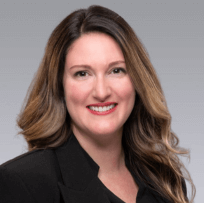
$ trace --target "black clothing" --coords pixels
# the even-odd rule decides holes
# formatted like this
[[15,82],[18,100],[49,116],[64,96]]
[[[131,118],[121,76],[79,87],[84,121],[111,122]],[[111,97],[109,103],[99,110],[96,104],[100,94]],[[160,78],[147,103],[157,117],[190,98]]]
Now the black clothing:
[[[170,203],[170,202],[162,197],[157,193],[144,184],[133,172],[130,168],[130,167],[128,162],[126,158],[125,163],[126,161],[126,165],[133,177],[139,188],[136,199],[137,201],[134,202],[141,203],[157,203],[159,202]],[[101,182],[101,186],[111,203],[126,203],[118,197],[113,193],[99,180]],[[84,154],[87,160],[90,164],[91,169],[98,175],[99,167],[94,161],[86,152],[82,147],[82,149]]]
[[[107,188],[103,184],[98,177],[99,167],[80,145],[73,133],[65,144],[55,149],[46,149],[44,150],[40,149],[28,152],[7,162],[0,166],[0,202],[4,203],[64,203],[125,203],[115,195]],[[129,169],[139,187],[139,190],[137,196],[137,203],[170,203],[166,199],[162,198],[159,194],[152,190],[137,178],[130,169]]]

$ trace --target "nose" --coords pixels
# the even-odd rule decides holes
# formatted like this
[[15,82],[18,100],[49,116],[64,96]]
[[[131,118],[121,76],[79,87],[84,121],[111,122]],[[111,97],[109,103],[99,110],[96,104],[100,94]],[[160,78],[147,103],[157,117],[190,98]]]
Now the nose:
[[93,97],[98,100],[102,102],[106,100],[107,100],[108,96],[109,98],[111,94],[111,89],[110,84],[105,80],[107,79],[103,77],[97,78],[95,78],[95,81],[93,85]]

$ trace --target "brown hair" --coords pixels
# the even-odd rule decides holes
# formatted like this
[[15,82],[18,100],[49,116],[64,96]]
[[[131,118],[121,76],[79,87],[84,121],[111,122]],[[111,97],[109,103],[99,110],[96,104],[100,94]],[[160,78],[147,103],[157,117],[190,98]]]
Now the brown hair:
[[[129,117],[124,125],[123,140],[123,145],[126,155],[130,162],[132,168],[139,177],[155,190],[168,199],[174,202],[181,203],[192,202],[195,195],[195,187],[188,172],[179,159],[177,155],[188,154],[188,151],[178,147],[179,141],[177,137],[171,130],[171,117],[167,107],[160,83],[156,75],[155,71],[143,46],[132,29],[123,18],[114,12],[106,8],[99,6],[91,6],[87,9],[80,9],[72,13],[68,16],[55,28],[48,41],[43,59],[36,75],[30,87],[25,104],[19,117],[17,123],[22,130],[20,133],[24,135],[30,151],[35,149],[44,148],[54,148],[64,143],[72,132],[70,124],[71,120],[67,110],[64,98],[63,81],[65,58],[71,44],[83,34],[91,32],[102,32],[112,37],[119,45],[124,55],[127,69],[137,93],[134,108]],[[192,197],[190,202],[188,199],[185,184],[185,179],[189,181],[192,187]]]

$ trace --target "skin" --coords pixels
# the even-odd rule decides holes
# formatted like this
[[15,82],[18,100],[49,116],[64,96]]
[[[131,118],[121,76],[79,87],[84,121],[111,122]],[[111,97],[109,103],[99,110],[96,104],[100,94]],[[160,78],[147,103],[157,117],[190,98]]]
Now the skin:
[[[135,202],[136,194],[138,188],[125,165],[124,158],[124,154],[121,143],[123,126],[133,109],[135,101],[135,90],[127,71],[123,54],[119,46],[114,39],[107,35],[102,33],[90,33],[83,35],[73,43],[68,52],[65,63],[65,70],[63,80],[64,91],[67,109],[72,119],[72,130],[80,144],[100,167],[98,177],[104,184],[118,196],[126,202]],[[95,115],[89,112],[86,106],[92,104],[104,102],[114,102],[118,103],[117,109],[112,113],[105,115]],[[117,64],[110,64],[117,61]],[[122,70],[117,69],[122,67]]]

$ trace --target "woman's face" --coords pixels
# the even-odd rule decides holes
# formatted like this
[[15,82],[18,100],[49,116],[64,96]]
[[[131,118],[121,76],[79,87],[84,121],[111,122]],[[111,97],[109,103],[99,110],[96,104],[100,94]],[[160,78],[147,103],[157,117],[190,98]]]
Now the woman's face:
[[[132,111],[135,101],[135,90],[126,69],[126,66],[123,54],[118,44],[108,35],[101,33],[91,33],[83,35],[73,43],[66,57],[64,77],[63,78],[63,84],[67,108],[72,120],[72,129],[75,135],[98,137],[99,135],[100,138],[115,134],[115,135],[122,134],[123,126]],[[105,112],[100,112],[102,105],[107,102],[116,103],[116,107],[108,111],[104,108]],[[93,106],[99,104],[99,108],[94,107],[94,110],[89,109],[88,106]],[[109,104],[104,104],[107,106],[114,107]]]

